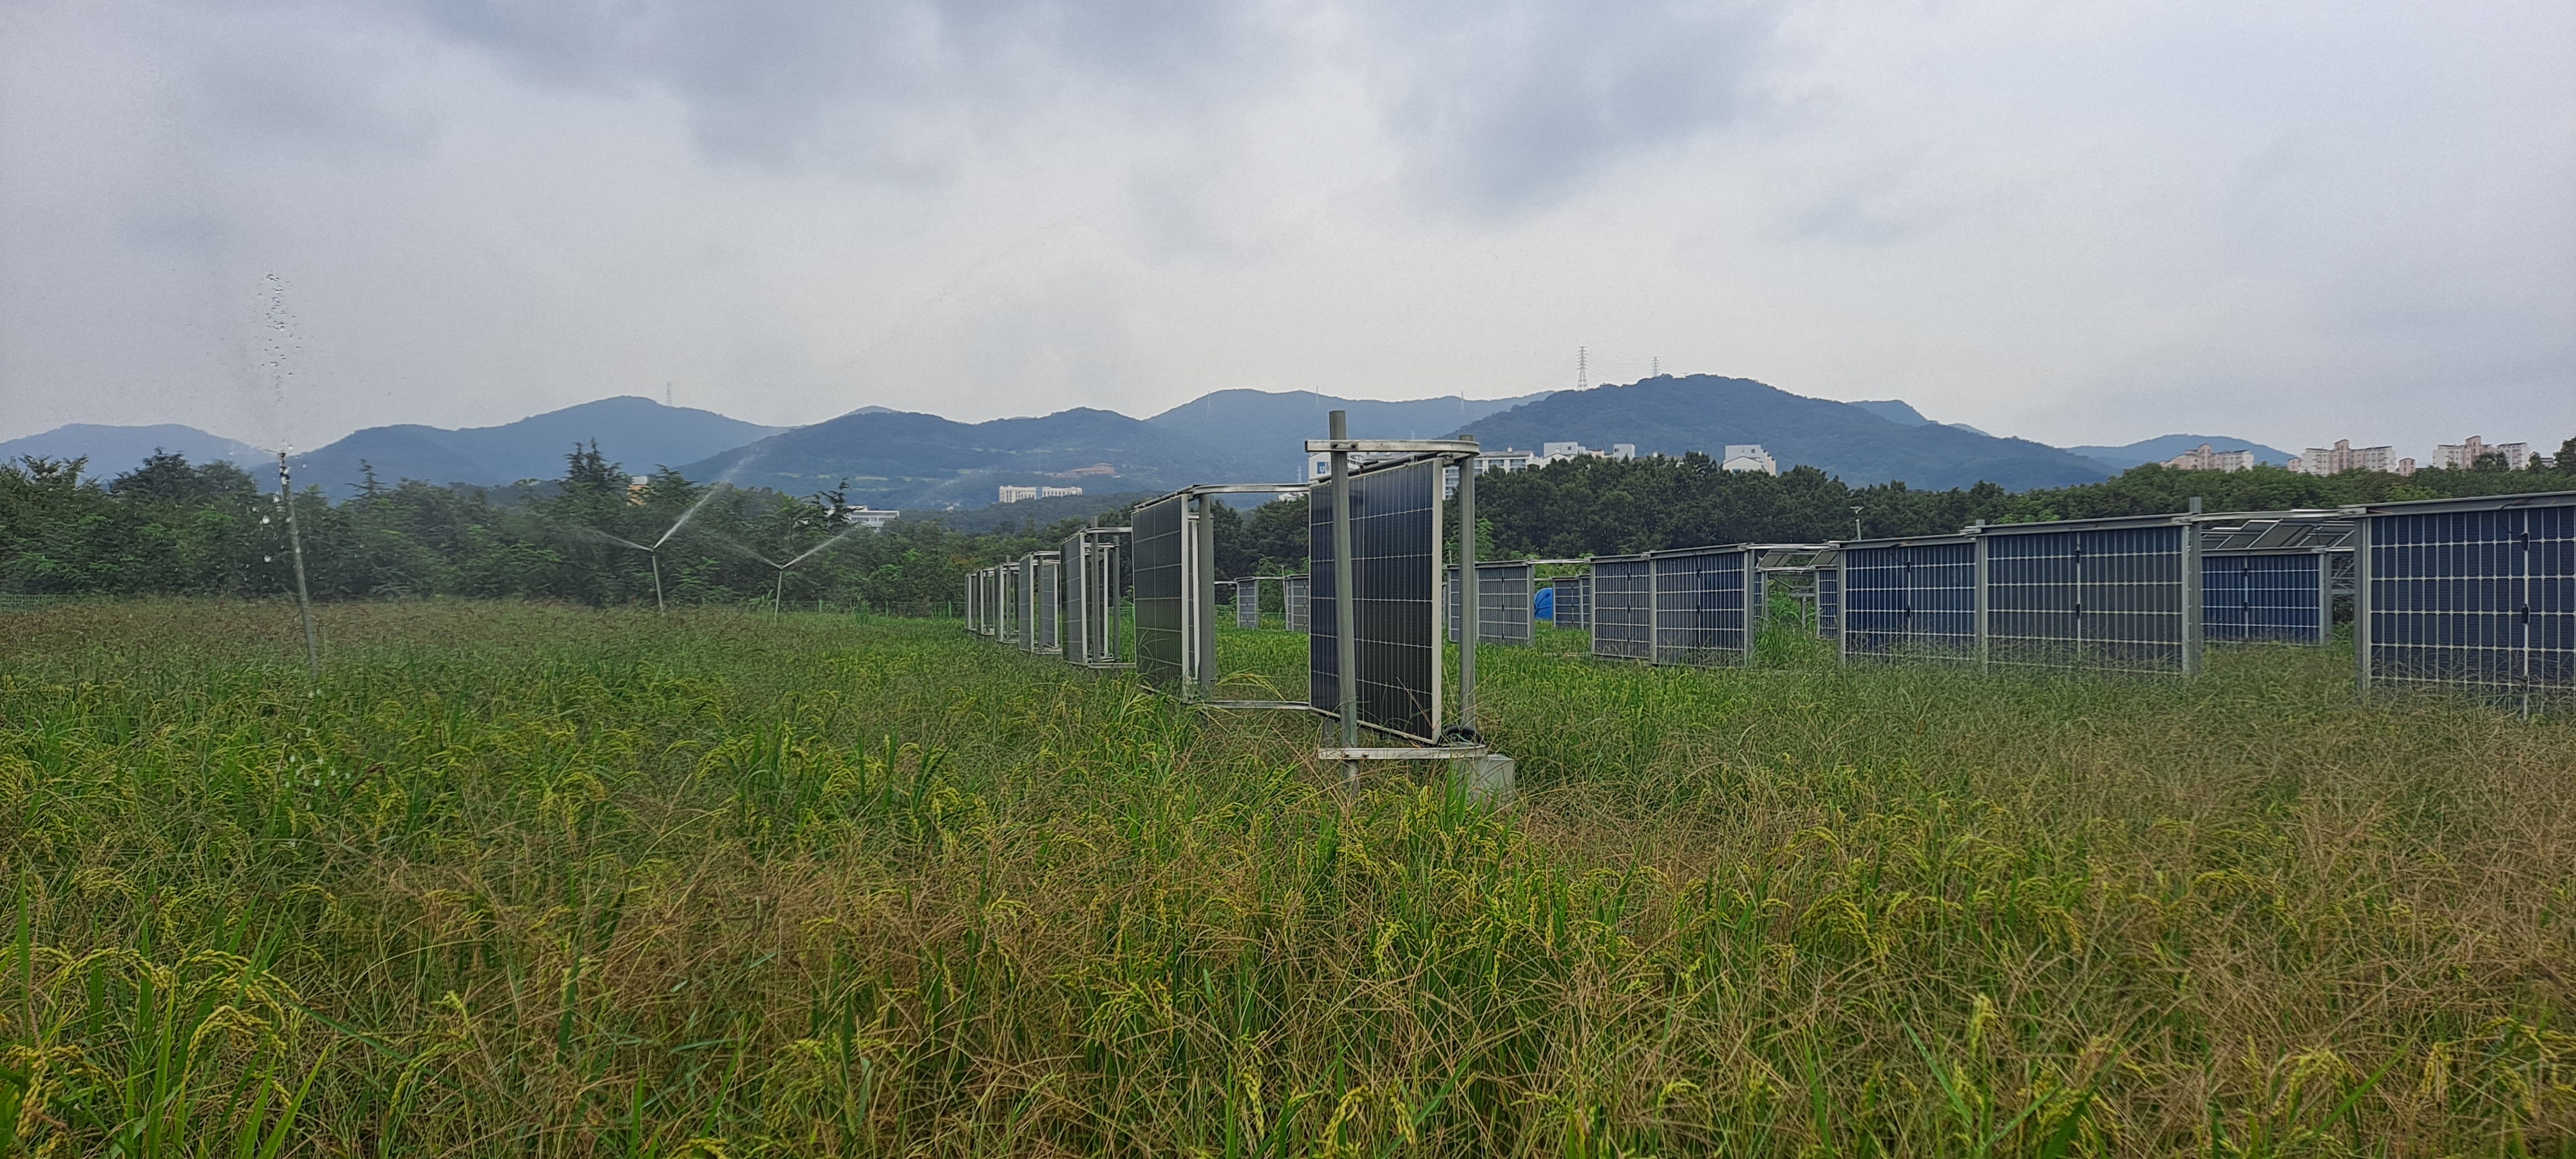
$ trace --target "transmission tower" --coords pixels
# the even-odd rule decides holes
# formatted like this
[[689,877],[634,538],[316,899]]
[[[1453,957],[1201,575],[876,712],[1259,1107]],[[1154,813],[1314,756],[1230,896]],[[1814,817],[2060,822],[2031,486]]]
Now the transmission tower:
[[1588,348],[1578,345],[1578,390],[1588,389]]

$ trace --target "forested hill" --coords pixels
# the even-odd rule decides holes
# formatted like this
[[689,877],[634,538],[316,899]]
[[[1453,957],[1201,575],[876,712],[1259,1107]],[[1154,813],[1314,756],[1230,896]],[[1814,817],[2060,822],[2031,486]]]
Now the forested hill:
[[1917,490],[1898,483],[1854,488],[1814,468],[1796,468],[1780,476],[1724,471],[1707,456],[1631,461],[1585,459],[1479,480],[1478,513],[1491,557],[1576,557],[1736,542],[1817,542],[1855,537],[1876,537],[1949,533],[1980,519],[2001,523],[2183,512],[2194,496],[2211,512],[2333,507],[2344,504],[2576,489],[2576,439],[2569,439],[2555,469],[2503,470],[2500,457],[2490,458],[2490,469],[2418,472],[2411,476],[2356,471],[2323,478],[2266,466],[2243,472],[2190,472],[2150,464],[2098,483],[2014,493],[1990,483],[1950,490]]

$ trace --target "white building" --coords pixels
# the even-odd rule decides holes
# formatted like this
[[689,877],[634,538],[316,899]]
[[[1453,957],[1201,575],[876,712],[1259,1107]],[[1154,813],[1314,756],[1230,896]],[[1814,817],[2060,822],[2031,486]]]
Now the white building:
[[2445,444],[2437,446],[2436,465],[2444,469],[2463,470],[2473,468],[2480,457],[2490,454],[2501,454],[2505,458],[2507,469],[2519,471],[2527,468],[2532,457],[2529,445],[2521,442],[2491,445],[2484,443],[2480,436],[2471,435],[2461,444]]
[[900,516],[899,510],[881,510],[861,506],[841,508],[835,515],[846,523],[866,526],[872,529],[878,529]]
[[1636,454],[1635,444],[1623,443],[1615,444],[1608,450],[1591,449],[1572,441],[1543,442],[1540,454],[1533,460],[1533,465],[1540,466],[1582,458],[1593,457],[1621,460],[1633,460]]
[[1779,474],[1778,466],[1774,458],[1760,444],[1726,445],[1720,464],[1725,471],[1756,471],[1775,476]]
[[1082,495],[1083,489],[1078,486],[1063,487],[1051,486],[1024,486],[1002,485],[998,488],[998,502],[1007,504],[1027,500]]
[[2391,446],[2353,448],[2348,440],[2337,440],[2332,448],[2309,447],[2303,455],[2291,459],[2287,468],[2292,471],[2327,477],[2350,469],[2411,475],[2415,467],[2413,459],[2399,459]]
[[2162,465],[2173,469],[2195,471],[2251,471],[2255,465],[2254,451],[2249,450],[2215,451],[2211,444],[2204,443],[2197,448],[2165,461]]

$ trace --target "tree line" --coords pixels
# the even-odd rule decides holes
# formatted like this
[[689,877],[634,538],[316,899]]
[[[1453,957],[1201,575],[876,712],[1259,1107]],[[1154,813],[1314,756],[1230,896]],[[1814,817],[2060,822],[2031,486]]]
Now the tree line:
[[[982,534],[959,534],[936,522],[899,520],[876,532],[848,522],[846,497],[830,491],[800,498],[769,490],[702,484],[661,468],[640,484],[592,445],[569,452],[565,476],[540,486],[504,488],[380,482],[370,471],[351,497],[332,503],[319,487],[299,492],[294,512],[312,593],[317,600],[449,596],[547,599],[598,605],[654,601],[657,562],[662,598],[677,605],[816,600],[889,609],[937,608],[957,600],[965,571],[991,559],[1054,546],[1082,521]],[[104,480],[89,473],[85,461],[27,458],[0,466],[0,591],[14,594],[272,596],[295,590],[285,505],[278,488],[223,460],[194,464],[166,452]]]
[[[820,600],[888,609],[940,609],[956,600],[969,570],[1060,544],[1084,519],[970,535],[929,520],[899,519],[874,532],[846,523],[847,498],[829,491],[807,496],[694,482],[664,467],[638,483],[591,445],[568,452],[564,477],[536,487],[493,488],[366,480],[336,504],[317,487],[301,492],[295,508],[313,594],[321,600],[449,596],[553,599],[597,605],[653,601],[657,562],[663,599],[684,604]],[[2261,510],[2576,489],[2576,439],[2568,439],[2552,465],[2512,472],[2493,454],[2471,469],[2311,476],[2268,466],[2241,472],[2192,472],[2143,465],[2104,482],[2013,493],[1991,483],[1937,492],[1896,483],[1853,487],[1810,466],[1772,475],[1724,471],[1706,454],[1636,460],[1582,459],[1478,480],[1479,554],[1486,558],[1573,558],[1732,542],[1790,542],[1950,533],[1979,519],[1999,523],[2179,512],[2196,496],[2208,511]],[[235,465],[156,453],[136,469],[101,480],[80,460],[25,459],[0,466],[0,593],[267,596],[294,590],[282,497]],[[1298,497],[1241,509],[1218,505],[1211,514],[1219,576],[1306,572],[1308,503]],[[1093,523],[1123,525],[1132,507],[1093,518]]]

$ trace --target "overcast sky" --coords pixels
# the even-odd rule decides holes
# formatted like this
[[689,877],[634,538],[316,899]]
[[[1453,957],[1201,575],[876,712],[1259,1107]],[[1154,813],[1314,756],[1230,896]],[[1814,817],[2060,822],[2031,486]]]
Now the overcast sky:
[[1822,398],[1905,398],[1932,417],[2057,443],[2115,443],[2175,431],[2231,434],[2293,448],[2342,436],[2418,454],[2468,433],[2556,444],[2576,427],[2576,3],[1719,3],[1136,3],[1129,0],[411,0],[199,4],[0,0],[0,439],[72,422],[183,422],[264,445],[312,446],[368,424],[486,425],[611,394],[652,394],[766,423],[809,423],[871,403],[974,420],[1092,405],[1144,416],[1214,388],[1309,389],[1364,397],[1495,396],[1574,385],[1576,346],[1588,346],[1595,383],[1665,371],[1737,374]]

